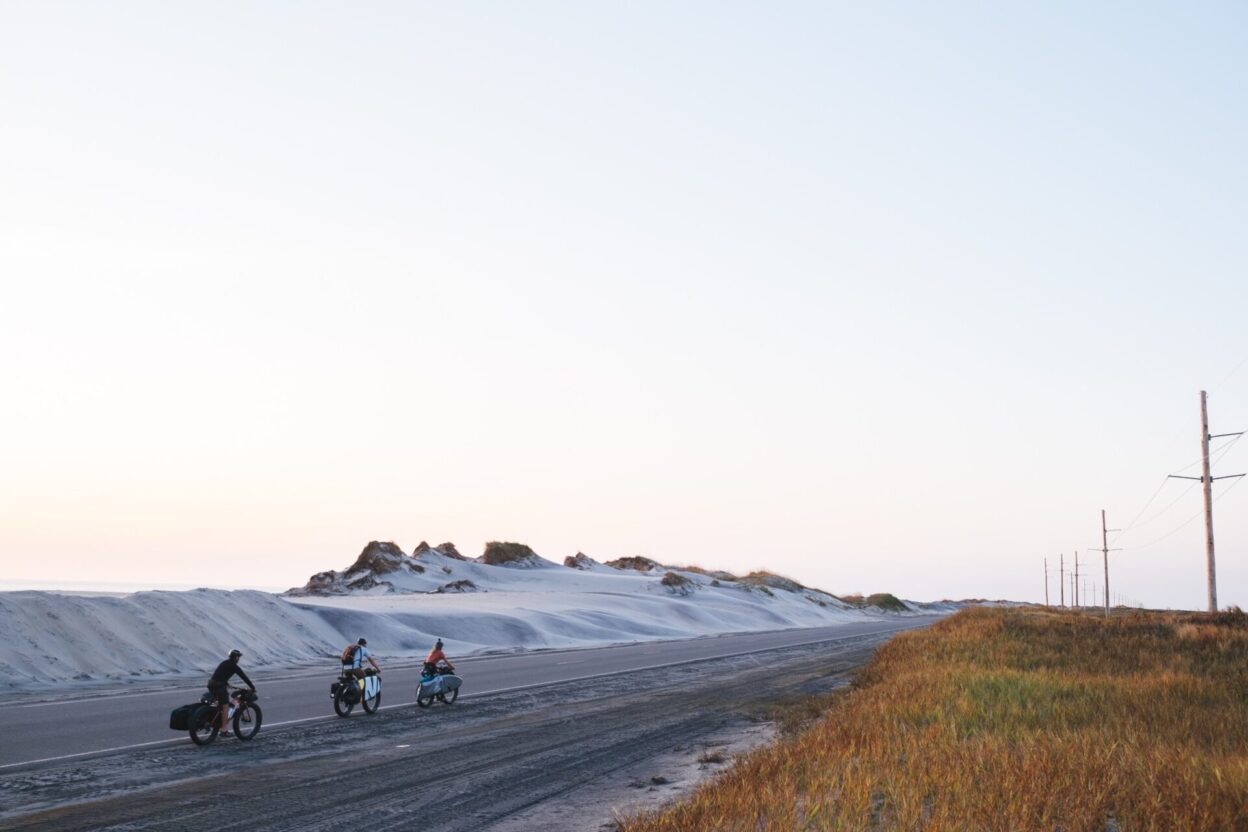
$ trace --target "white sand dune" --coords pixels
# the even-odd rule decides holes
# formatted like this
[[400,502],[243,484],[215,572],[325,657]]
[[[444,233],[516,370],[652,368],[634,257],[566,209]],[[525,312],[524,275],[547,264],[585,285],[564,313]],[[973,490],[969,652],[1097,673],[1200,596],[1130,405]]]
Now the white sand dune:
[[582,647],[637,641],[813,626],[891,613],[853,608],[826,593],[777,579],[774,583],[719,580],[699,572],[661,568],[644,572],[589,562],[578,570],[535,557],[504,565],[468,561],[428,547],[413,558],[383,544],[369,544],[357,562],[371,565],[315,576],[309,585],[282,596],[262,592],[212,590],[139,592],[119,597],[32,591],[0,593],[0,687],[12,690],[56,689],[110,682],[150,682],[160,677],[205,675],[232,646],[245,651],[244,667],[291,666],[333,660],[344,644],[364,635],[381,659],[420,658],[440,636],[454,657],[482,652]]
[[167,674],[199,673],[214,666],[233,645],[240,645],[252,664],[280,664],[301,662],[325,653],[342,637],[327,621],[268,592],[204,590],[180,592],[160,591],[140,592],[120,597],[58,594],[46,591],[0,592],[0,684],[10,689],[29,689],[105,680],[134,681]]

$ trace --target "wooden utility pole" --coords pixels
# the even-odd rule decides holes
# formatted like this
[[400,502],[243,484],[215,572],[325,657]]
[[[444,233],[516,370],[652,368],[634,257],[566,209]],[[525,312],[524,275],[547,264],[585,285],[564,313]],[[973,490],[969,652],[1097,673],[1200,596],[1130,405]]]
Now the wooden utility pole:
[[1209,443],[1210,439],[1207,410],[1207,393],[1203,389],[1200,393],[1201,415],[1201,432],[1202,478],[1206,535],[1206,557],[1208,600],[1208,611],[1212,613],[1217,611],[1216,577],[1214,538],[1212,519],[1212,482],[1209,455]]
[[[1102,508],[1102,528],[1104,579],[1104,596],[1105,615],[1108,619],[1110,615],[1110,596],[1108,566],[1108,553],[1110,550],[1107,544],[1107,534],[1109,530],[1106,527],[1106,512]],[[1117,549],[1112,551],[1121,551]],[[1116,529],[1114,531],[1120,531]]]
[[1109,593],[1108,558],[1107,533],[1106,524],[1106,511],[1102,509],[1103,564],[1104,568],[1105,606],[1105,614],[1108,619],[1110,614]]
[[1208,612],[1217,612],[1215,553],[1212,514],[1212,480],[1217,479],[1225,479],[1245,476],[1242,474],[1232,475],[1216,478],[1211,476],[1211,468],[1209,454],[1209,441],[1214,438],[1243,435],[1242,432],[1213,435],[1209,434],[1206,391],[1200,391],[1202,476],[1198,478],[1174,475],[1169,475],[1173,478],[1199,479],[1203,486],[1204,510],[1206,537],[1206,558],[1208,605]]
[[1044,595],[1046,608],[1050,606],[1049,601],[1049,581],[1047,569],[1047,557],[1044,557],[1044,564],[1045,588]]
[[1064,608],[1065,606],[1065,583],[1064,560],[1064,553],[1059,553],[1059,584],[1060,606]]
[[1080,607],[1079,592],[1079,565],[1077,549],[1074,553],[1075,559],[1075,564],[1073,578],[1073,586],[1072,593],[1073,605],[1076,609]]

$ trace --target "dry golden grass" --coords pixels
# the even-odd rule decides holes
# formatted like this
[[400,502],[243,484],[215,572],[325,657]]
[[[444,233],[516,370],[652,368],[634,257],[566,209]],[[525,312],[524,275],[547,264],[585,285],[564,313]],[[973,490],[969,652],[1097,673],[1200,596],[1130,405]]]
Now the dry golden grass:
[[1183,830],[1248,830],[1248,616],[1238,612],[1215,615],[1123,614],[1106,621],[1090,615],[1032,610],[973,609],[924,630],[900,635],[882,648],[848,693],[836,698],[824,717],[796,736],[755,752],[673,809],[620,822],[622,832],[690,832],[696,830],[1004,830],[1172,832]]

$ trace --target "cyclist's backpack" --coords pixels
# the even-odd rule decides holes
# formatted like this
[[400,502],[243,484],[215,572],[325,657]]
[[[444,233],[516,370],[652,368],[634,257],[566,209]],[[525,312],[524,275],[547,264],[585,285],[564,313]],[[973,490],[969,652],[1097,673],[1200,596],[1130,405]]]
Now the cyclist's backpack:
[[359,644],[351,644],[344,649],[341,658],[341,663],[344,665],[350,665],[354,663],[354,658],[359,648]]

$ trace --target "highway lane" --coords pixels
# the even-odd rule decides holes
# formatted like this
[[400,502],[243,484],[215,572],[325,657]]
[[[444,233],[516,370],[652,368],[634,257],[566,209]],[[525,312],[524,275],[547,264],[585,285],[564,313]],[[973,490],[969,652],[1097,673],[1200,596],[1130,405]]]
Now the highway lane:
[[[823,627],[752,633],[741,633],[679,641],[647,642],[610,647],[468,658],[453,660],[464,681],[461,700],[492,693],[631,671],[825,641],[833,641],[926,626],[940,617],[919,617],[851,622]],[[159,690],[12,704],[0,710],[0,771],[169,742],[190,742],[185,733],[167,729],[169,710],[197,699],[204,690],[200,682]],[[266,731],[319,719],[335,719],[328,687],[336,677],[335,665],[319,669],[249,672],[258,686]],[[409,662],[384,666],[382,709],[412,704],[420,665]],[[368,720],[358,707],[349,719]]]

